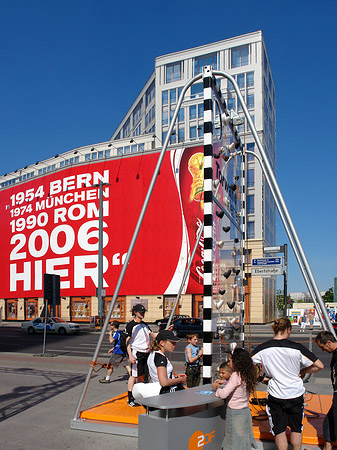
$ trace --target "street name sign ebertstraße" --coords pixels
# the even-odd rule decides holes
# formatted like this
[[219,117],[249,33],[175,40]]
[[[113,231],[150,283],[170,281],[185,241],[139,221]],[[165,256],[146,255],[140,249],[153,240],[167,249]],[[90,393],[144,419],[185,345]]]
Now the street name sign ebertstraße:
[[256,276],[267,277],[275,275],[282,275],[283,273],[283,269],[281,265],[277,266],[256,266],[251,268],[251,274],[252,276]]

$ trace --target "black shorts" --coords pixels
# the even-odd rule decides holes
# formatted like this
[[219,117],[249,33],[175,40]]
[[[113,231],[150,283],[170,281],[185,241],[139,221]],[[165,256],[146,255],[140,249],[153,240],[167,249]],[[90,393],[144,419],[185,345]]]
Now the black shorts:
[[132,367],[132,376],[136,377],[136,378],[144,375],[144,382],[148,382],[149,380],[149,371],[147,363],[147,358],[148,360],[149,353],[145,353],[137,351],[135,356],[137,361],[136,360],[136,364],[132,364],[131,369]]
[[274,436],[286,431],[288,426],[291,430],[291,431],[301,433],[303,425],[302,423],[304,414],[304,402],[303,395],[297,398],[285,399],[281,399],[268,395],[266,411],[268,415],[271,431]]
[[325,440],[329,442],[334,443],[337,439],[337,393],[333,393],[333,403],[326,416],[323,423],[323,435]]

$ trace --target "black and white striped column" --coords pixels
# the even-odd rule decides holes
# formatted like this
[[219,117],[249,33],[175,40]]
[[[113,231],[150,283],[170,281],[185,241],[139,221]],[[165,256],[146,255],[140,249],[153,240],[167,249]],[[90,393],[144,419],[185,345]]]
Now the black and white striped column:
[[242,272],[241,295],[241,307],[242,329],[242,335],[241,337],[242,345],[244,348],[245,334],[245,289],[246,281],[245,279],[246,275],[245,271],[246,251],[246,244],[245,246],[246,238],[246,200],[245,161],[245,151],[242,151],[241,170],[241,209],[240,213],[241,217],[241,252],[242,262],[241,260],[242,268]]
[[212,88],[212,72],[210,66],[205,66],[203,74],[204,112],[204,286],[203,309],[203,385],[212,382],[212,305],[213,283],[213,187],[213,111]]

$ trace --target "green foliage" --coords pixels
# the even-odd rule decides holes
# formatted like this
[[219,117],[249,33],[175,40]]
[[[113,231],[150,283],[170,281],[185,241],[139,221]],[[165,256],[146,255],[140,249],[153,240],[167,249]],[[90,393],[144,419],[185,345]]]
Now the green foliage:
[[[282,290],[278,289],[276,293],[276,297],[277,307],[279,311],[283,311],[284,309],[284,295]],[[289,294],[287,297],[287,306],[288,308],[292,308],[294,303]]]
[[324,301],[325,302],[333,302],[334,298],[333,297],[333,289],[332,287],[328,289],[322,297],[322,298]]

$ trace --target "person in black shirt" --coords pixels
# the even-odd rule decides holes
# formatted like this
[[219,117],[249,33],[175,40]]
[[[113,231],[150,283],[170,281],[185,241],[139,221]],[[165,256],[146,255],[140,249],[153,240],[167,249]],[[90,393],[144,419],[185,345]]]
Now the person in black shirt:
[[337,342],[334,336],[331,332],[327,331],[322,331],[316,336],[315,341],[319,348],[323,351],[330,353],[332,353],[332,357],[330,365],[331,373],[331,379],[333,390],[333,399],[332,404],[324,420],[323,425],[323,436],[325,440],[324,450],[331,450],[335,441],[337,440]]
[[175,375],[174,372],[173,367],[170,361],[165,355],[165,353],[171,353],[175,348],[176,343],[181,339],[178,339],[171,330],[166,329],[159,332],[155,340],[151,346],[151,352],[148,358],[147,362],[152,383],[159,383],[161,387],[160,394],[168,393],[183,389],[182,384],[186,383],[186,374],[181,374]]

